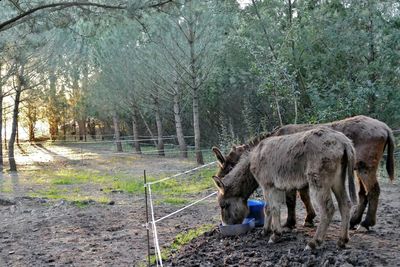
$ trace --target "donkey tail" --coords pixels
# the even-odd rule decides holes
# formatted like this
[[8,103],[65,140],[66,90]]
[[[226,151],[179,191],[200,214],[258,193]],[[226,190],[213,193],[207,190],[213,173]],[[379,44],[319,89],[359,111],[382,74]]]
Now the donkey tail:
[[387,144],[387,150],[386,169],[387,170],[389,177],[389,178],[392,182],[394,179],[394,145],[395,147],[394,137],[392,132],[389,128],[388,132],[388,136],[386,146]]
[[345,158],[347,161],[347,168],[348,184],[348,188],[351,200],[353,204],[357,204],[358,202],[355,185],[354,178],[354,169],[356,160],[355,159],[355,152],[354,148],[350,142],[345,144]]

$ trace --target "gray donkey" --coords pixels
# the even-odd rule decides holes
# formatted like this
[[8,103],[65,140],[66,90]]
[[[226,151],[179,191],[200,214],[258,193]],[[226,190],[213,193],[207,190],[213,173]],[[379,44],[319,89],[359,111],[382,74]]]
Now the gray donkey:
[[[279,128],[270,133],[266,133],[259,136],[250,141],[247,145],[233,146],[231,150],[225,157],[218,148],[214,147],[213,150],[217,158],[220,165],[216,176],[223,177],[232,170],[239,160],[242,154],[252,149],[260,142],[264,139],[273,136],[281,136],[309,130],[319,126],[325,126],[342,133],[352,140],[356,151],[356,163],[355,168],[359,184],[359,203],[350,221],[350,227],[353,228],[360,223],[359,229],[366,230],[375,225],[380,189],[377,177],[377,171],[386,146],[387,148],[386,167],[390,181],[394,180],[394,150],[395,144],[393,134],[391,130],[385,123],[369,117],[361,115],[321,125],[304,124],[290,125],[286,125]],[[285,226],[291,228],[295,227],[296,221],[295,209],[296,203],[296,190],[286,191],[286,202],[288,209],[288,216]],[[310,200],[308,192],[308,186],[299,190],[300,196],[307,211],[304,226],[313,226],[313,220],[316,215]],[[361,221],[363,213],[367,206],[368,207],[365,219]]]
[[222,179],[217,176],[212,176],[218,189],[218,202],[221,208],[221,215],[223,224],[236,224],[241,223],[248,213],[247,200],[259,184],[263,190],[264,196],[270,207],[265,209],[265,215],[264,234],[268,234],[272,229],[273,233],[270,238],[269,242],[274,242],[278,240],[282,232],[282,227],[280,221],[280,205],[285,202],[285,191],[302,188],[308,184],[316,203],[320,206],[321,220],[313,239],[309,241],[306,249],[313,249],[322,242],[335,210],[331,195],[331,189],[337,200],[342,220],[341,225],[341,233],[338,243],[338,247],[344,247],[349,240],[348,234],[351,205],[345,187],[346,173],[348,177],[348,188],[352,202],[356,204],[357,200],[355,189],[353,168],[355,163],[355,153],[351,141],[343,134],[326,127],[318,127],[311,130],[290,135],[273,137],[263,140],[250,152],[242,155],[237,165]]

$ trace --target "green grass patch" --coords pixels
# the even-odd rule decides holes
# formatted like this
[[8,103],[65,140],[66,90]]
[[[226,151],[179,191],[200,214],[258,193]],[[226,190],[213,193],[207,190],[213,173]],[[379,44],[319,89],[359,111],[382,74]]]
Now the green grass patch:
[[112,189],[117,190],[121,190],[128,193],[143,193],[144,191],[144,186],[143,181],[137,180],[127,180],[123,179],[125,180],[117,180],[112,182]]
[[105,184],[109,183],[117,177],[109,174],[100,173],[99,171],[89,170],[62,169],[54,171],[52,170],[44,170],[38,171],[33,174],[32,181],[36,184],[64,185],[82,184],[86,183]]
[[191,176],[181,176],[184,178],[171,179],[164,182],[152,185],[153,191],[168,196],[185,195],[189,194],[198,193],[210,188],[213,186],[213,182],[211,178],[214,173],[215,175],[215,170],[204,169]]
[[161,200],[156,201],[156,204],[167,203],[167,204],[176,205],[181,205],[188,204],[190,201],[187,199],[179,197],[168,197]]
[[92,201],[103,204],[106,204],[110,202],[109,198],[105,196],[89,196],[80,194],[80,188],[75,188],[71,190],[65,188],[51,187],[50,188],[38,191],[34,193],[30,194],[30,196],[35,197],[45,198],[52,199],[63,199],[67,201],[71,202],[79,207],[83,207],[87,205]]
[[[161,254],[162,259],[165,260],[172,256],[174,252],[178,250],[183,246],[187,244],[193,240],[194,239],[213,229],[214,225],[210,224],[206,224],[197,228],[181,233],[177,235],[172,243],[168,248],[162,249]],[[155,265],[156,259],[155,255],[151,255],[151,263]]]

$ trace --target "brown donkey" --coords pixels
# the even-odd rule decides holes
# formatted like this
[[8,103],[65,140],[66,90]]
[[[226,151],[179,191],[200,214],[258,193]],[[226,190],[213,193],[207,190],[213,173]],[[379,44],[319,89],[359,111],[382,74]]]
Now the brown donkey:
[[350,217],[350,203],[345,187],[346,173],[348,177],[348,188],[352,202],[357,203],[353,173],[355,161],[354,149],[351,140],[341,133],[326,127],[319,127],[309,131],[288,135],[268,138],[260,142],[251,152],[243,154],[237,165],[222,179],[217,176],[213,178],[219,190],[218,195],[218,201],[221,208],[221,216],[224,224],[240,224],[248,213],[247,200],[258,185],[263,189],[264,197],[269,203],[269,208],[265,208],[265,216],[264,233],[273,232],[269,242],[274,242],[281,236],[282,228],[280,221],[280,205],[284,203],[285,191],[295,189],[302,188],[308,184],[315,200],[320,205],[321,221],[312,240],[308,242],[306,249],[313,249],[323,241],[328,227],[333,216],[335,208],[331,196],[332,190],[338,203],[341,216],[341,233],[337,246],[344,247],[349,240],[348,232]]
[[[384,123],[366,116],[357,116],[326,124],[322,124],[343,133],[352,140],[356,151],[356,166],[355,168],[359,182],[359,204],[352,216],[350,224],[351,228],[358,224],[367,229],[376,224],[376,214],[380,190],[377,178],[377,170],[385,148],[387,146],[387,154],[386,167],[390,180],[394,180],[394,138],[391,129]],[[318,127],[318,125],[302,124],[304,125],[287,125],[279,128],[271,133],[264,134],[250,141],[248,145],[234,146],[226,156],[223,156],[219,149],[214,147],[213,150],[220,164],[217,176],[222,177],[229,173],[239,160],[241,155],[246,151],[250,150],[254,147],[262,140],[269,137],[285,135],[303,131]],[[288,209],[288,217],[285,226],[292,228],[296,223],[295,209],[296,201],[296,190],[286,191],[286,202]],[[307,186],[299,190],[301,198],[305,205],[307,213],[305,221],[306,226],[312,225],[315,217],[315,212],[312,206],[309,195]],[[368,203],[368,209],[365,219],[361,223],[362,215]]]

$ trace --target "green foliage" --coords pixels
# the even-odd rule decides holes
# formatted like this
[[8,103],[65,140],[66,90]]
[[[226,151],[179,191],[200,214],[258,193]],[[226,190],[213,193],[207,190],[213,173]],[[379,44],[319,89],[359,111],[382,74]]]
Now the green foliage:
[[[84,124],[88,118],[96,119],[98,128],[111,131],[111,115],[120,116],[123,134],[130,135],[132,116],[137,111],[140,136],[156,132],[155,117],[155,101],[160,109],[165,135],[176,135],[172,97],[178,96],[184,135],[193,135],[193,112],[192,103],[193,89],[199,89],[199,116],[203,148],[218,144],[227,148],[233,143],[239,143],[260,132],[273,129],[281,123],[314,123],[331,121],[359,114],[369,115],[385,122],[394,128],[400,127],[399,53],[400,45],[400,8],[396,0],[342,1],[299,1],[257,0],[241,9],[236,1],[204,1],[182,0],[162,7],[163,13],[155,10],[137,11],[140,1],[131,1],[126,12],[112,14],[94,9],[71,9],[36,17],[30,24],[22,23],[0,35],[0,61],[4,62],[0,82],[7,91],[12,88],[15,71],[8,76],[4,73],[12,69],[16,60],[27,65],[25,80],[32,86],[24,95],[27,105],[23,107],[22,126],[30,126],[37,120],[45,121],[52,125],[68,127],[78,121]],[[7,19],[19,13],[9,1],[0,1],[0,15]],[[137,190],[134,185],[115,185],[133,191]],[[193,139],[187,139],[188,145],[193,145]],[[23,2],[21,7],[26,8],[29,3]]]

